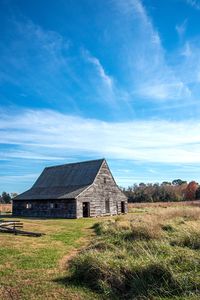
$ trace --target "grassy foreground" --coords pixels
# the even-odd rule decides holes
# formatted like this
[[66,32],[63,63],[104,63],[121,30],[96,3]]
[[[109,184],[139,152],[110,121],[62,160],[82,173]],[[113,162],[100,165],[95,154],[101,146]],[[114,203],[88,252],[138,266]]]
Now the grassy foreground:
[[139,213],[132,213],[127,216],[123,216],[96,224],[95,228],[98,238],[91,244],[89,248],[75,258],[71,263],[71,280],[83,286],[88,286],[93,291],[98,291],[106,299],[196,299],[200,299],[200,212],[200,208],[185,207],[169,208],[163,208],[139,210]]
[[65,299],[69,300],[94,299],[175,299],[180,300],[185,299],[198,300],[200,292],[200,207],[177,207],[155,208],[148,207],[139,209],[135,208],[127,215],[108,218],[71,220],[55,220],[21,219],[26,230],[46,233],[46,235],[38,238],[0,234],[0,300],[49,299]]
[[97,295],[92,293],[82,287],[77,287],[72,285],[66,286],[57,282],[56,279],[67,274],[67,259],[76,254],[76,250],[85,246],[90,240],[94,234],[91,228],[96,219],[66,220],[57,219],[53,220],[25,219],[19,218],[24,224],[24,230],[47,233],[41,237],[14,236],[14,235],[0,233],[0,300],[17,300],[32,299],[36,300],[45,299],[91,299],[95,298],[98,299]]

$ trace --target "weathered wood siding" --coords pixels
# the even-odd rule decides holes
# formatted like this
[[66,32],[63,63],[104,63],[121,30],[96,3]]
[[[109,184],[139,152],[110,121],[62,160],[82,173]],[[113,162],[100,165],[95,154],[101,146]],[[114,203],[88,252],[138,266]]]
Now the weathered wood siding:
[[[76,218],[76,200],[74,199],[71,200],[69,199],[66,200],[65,199],[61,200],[13,200],[13,215],[16,216],[36,217],[61,218]],[[53,203],[57,205],[57,207],[55,208],[51,208],[49,204]],[[31,208],[26,208],[27,203],[31,204]]]
[[[107,215],[115,215],[121,213],[121,202],[125,200],[125,213],[127,213],[128,209],[127,199],[123,192],[119,189],[114,180],[108,167],[106,162],[104,161],[96,178],[94,182],[91,187],[81,193],[77,198],[77,218],[83,217],[83,202],[90,202],[90,215],[91,217]],[[106,212],[106,206],[105,201],[109,199],[110,209],[109,213]]]

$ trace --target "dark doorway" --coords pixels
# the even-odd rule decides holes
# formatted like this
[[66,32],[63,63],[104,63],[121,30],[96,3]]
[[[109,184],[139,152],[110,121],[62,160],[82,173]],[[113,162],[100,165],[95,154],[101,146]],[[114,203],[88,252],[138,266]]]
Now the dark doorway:
[[106,213],[110,213],[110,204],[109,200],[106,200],[105,203],[105,211]]
[[121,204],[121,213],[125,213],[125,201],[122,201]]
[[88,202],[83,202],[83,217],[90,217],[90,203]]

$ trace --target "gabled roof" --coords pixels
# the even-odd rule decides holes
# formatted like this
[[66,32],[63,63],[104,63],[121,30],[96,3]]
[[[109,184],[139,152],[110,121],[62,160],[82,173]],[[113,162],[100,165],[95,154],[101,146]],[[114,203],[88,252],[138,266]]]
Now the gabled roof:
[[98,160],[94,160],[67,164],[45,168],[39,177],[36,181],[32,188],[14,198],[14,200],[30,200],[53,199],[70,199],[75,198],[83,191],[93,183],[101,166],[105,159],[100,159]]

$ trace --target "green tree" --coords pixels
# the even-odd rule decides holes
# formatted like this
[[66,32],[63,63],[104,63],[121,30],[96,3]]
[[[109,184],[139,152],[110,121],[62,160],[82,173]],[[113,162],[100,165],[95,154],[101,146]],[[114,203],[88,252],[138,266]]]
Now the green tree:
[[14,192],[13,193],[12,191],[11,196],[12,199],[18,195],[18,193]]
[[187,183],[187,181],[184,181],[180,179],[176,179],[172,181],[172,184],[175,185],[181,185]]
[[171,183],[172,182],[164,181],[161,183],[162,186],[165,185],[163,186],[167,185],[171,185]]
[[2,199],[2,203],[8,204],[11,203],[11,197],[9,193],[3,192],[2,193],[2,197],[1,195]]

